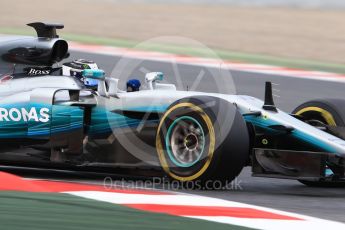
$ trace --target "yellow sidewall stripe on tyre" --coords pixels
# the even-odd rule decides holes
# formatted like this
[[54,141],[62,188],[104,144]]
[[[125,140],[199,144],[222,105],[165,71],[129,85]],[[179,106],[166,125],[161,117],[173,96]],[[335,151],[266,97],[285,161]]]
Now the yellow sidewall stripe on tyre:
[[331,113],[326,110],[319,107],[311,106],[313,107],[307,107],[302,109],[297,112],[296,111],[296,115],[302,115],[303,113],[315,111],[315,112],[319,112],[323,118],[324,118],[328,125],[335,126],[336,126],[336,123],[334,118]]
[[[215,133],[214,128],[212,122],[210,118],[203,110],[203,109],[191,103],[186,102],[182,103],[176,105],[172,107],[164,114],[158,127],[158,134],[156,138],[156,147],[161,165],[163,169],[168,175],[177,180],[182,181],[190,181],[194,180],[198,178],[206,171],[210,164],[212,160],[215,148]],[[177,109],[182,107],[188,107],[194,111],[199,113],[202,118],[207,126],[210,140],[210,142],[206,161],[202,168],[196,173],[190,176],[184,177],[179,176],[171,172],[169,166],[165,157],[163,146],[161,142],[160,134],[162,126],[165,120],[170,113]]]

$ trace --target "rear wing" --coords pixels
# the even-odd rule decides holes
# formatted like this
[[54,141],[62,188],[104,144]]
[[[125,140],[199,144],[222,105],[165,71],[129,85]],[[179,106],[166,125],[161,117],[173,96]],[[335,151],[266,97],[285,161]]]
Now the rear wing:
[[59,37],[56,32],[56,29],[63,29],[64,27],[64,25],[63,24],[53,23],[33,22],[35,23],[31,23],[27,24],[28,26],[33,27],[36,31],[38,37],[51,38],[57,38]]

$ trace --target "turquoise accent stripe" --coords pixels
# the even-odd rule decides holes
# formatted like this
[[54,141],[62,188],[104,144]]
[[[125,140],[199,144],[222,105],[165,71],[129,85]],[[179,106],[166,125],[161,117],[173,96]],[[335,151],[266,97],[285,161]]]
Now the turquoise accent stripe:
[[292,135],[298,139],[300,139],[304,141],[320,148],[324,151],[325,151],[329,153],[337,153],[337,150],[331,146],[330,146],[326,143],[324,143],[318,139],[315,138],[311,136],[300,131],[296,130],[297,131],[293,131]]
[[[63,132],[68,132],[73,130],[83,128],[83,113],[79,107],[75,107],[59,105],[50,105],[35,103],[19,103],[17,104],[12,104],[0,105],[0,108],[10,109],[13,108],[21,109],[23,108],[29,111],[31,108],[35,108],[38,112],[43,108],[49,108],[49,122],[44,122],[30,121],[26,122],[23,120],[17,122],[9,121],[0,122],[0,138],[33,138],[46,139],[50,138],[50,135]],[[89,129],[90,135],[95,135],[107,133],[111,133],[115,129],[119,128],[134,127],[138,126],[142,121],[139,119],[135,119],[129,118],[123,115],[114,113],[106,110],[106,108],[100,107],[95,107],[92,112],[92,120]],[[156,112],[161,113],[165,112],[168,106],[142,106],[138,107],[128,109],[128,110],[140,112]],[[158,120],[151,120],[147,122],[159,123]],[[39,112],[37,118],[41,118]]]
[[49,109],[49,120],[45,122],[31,120],[26,122],[22,119],[21,121],[0,121],[0,138],[6,139],[11,138],[28,138],[49,139],[51,134],[55,134],[63,132],[68,132],[75,129],[79,129],[83,127],[83,110],[77,107],[65,106],[41,104],[37,103],[19,103],[17,104],[12,104],[0,105],[0,108],[4,108],[8,110],[12,108],[23,109],[30,111],[32,107],[36,110],[38,119],[41,119],[40,110],[43,108]]
[[[303,141],[319,148],[323,150],[324,151],[331,153],[337,153],[336,149],[326,143],[322,142],[322,141],[307,134],[299,130],[295,130],[290,134],[295,138]],[[276,133],[281,133],[280,131],[274,130],[270,128],[269,127],[269,126],[274,125],[279,125],[279,123],[277,123],[269,119],[265,119],[261,117],[248,116],[244,116],[244,119],[248,122],[252,123],[255,126],[266,129],[269,132],[273,134]]]
[[[142,121],[141,119],[135,119],[127,117],[121,114],[115,113],[107,110],[101,107],[96,107],[92,112],[92,119],[90,127],[90,135],[95,136],[95,137],[99,134],[111,133],[116,129],[137,127]],[[143,112],[154,113],[156,112],[161,113],[165,112],[168,106],[151,106],[149,107],[145,106],[140,107],[133,107],[126,110],[137,112]],[[145,122],[154,123],[158,123],[160,120],[151,120]]]
[[132,107],[125,110],[127,110],[131,111],[144,112],[151,112],[155,113],[153,112],[164,113],[166,111],[169,106],[170,105],[154,105],[150,106],[146,106]]

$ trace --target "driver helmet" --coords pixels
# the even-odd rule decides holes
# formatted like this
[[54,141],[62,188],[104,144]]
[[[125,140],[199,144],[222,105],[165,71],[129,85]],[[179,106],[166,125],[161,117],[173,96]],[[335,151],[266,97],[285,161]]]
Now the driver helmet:
[[98,85],[98,80],[89,78],[86,78],[82,76],[82,71],[85,69],[98,69],[98,67],[96,63],[95,62],[83,59],[79,59],[71,62],[64,63],[62,66],[62,75],[65,76],[71,76],[75,77],[81,81],[87,88],[91,88],[96,89]]
[[127,92],[132,92],[139,91],[141,84],[139,80],[135,79],[130,79],[132,80],[128,80],[126,84],[127,90]]

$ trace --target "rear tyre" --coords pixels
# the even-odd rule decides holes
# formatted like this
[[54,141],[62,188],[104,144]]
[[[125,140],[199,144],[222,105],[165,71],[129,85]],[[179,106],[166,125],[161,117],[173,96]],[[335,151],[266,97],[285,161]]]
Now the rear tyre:
[[[312,125],[318,126],[323,125],[330,126],[345,127],[345,100],[337,99],[321,99],[319,100],[315,100],[304,103],[299,106],[295,109],[294,109],[292,113],[298,115],[302,117],[304,121]],[[321,180],[317,181],[313,181],[299,180],[303,184],[313,187],[345,187],[345,182],[339,181],[325,181]],[[344,135],[339,135],[332,133],[340,138],[344,139]]]
[[204,96],[196,98],[187,98],[179,100],[170,106],[162,118],[159,125],[156,138],[156,146],[160,162],[163,169],[171,178],[183,182],[194,182],[195,188],[202,188],[211,189],[217,187],[224,186],[231,181],[240,173],[246,162],[249,156],[249,136],[246,124],[241,114],[237,111],[236,107],[228,102],[218,98]]

